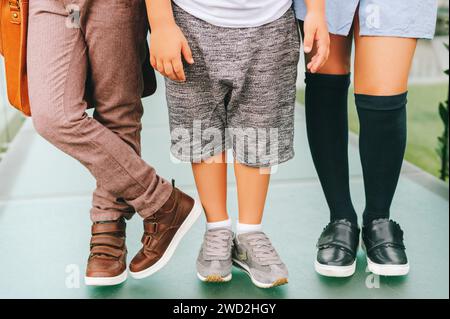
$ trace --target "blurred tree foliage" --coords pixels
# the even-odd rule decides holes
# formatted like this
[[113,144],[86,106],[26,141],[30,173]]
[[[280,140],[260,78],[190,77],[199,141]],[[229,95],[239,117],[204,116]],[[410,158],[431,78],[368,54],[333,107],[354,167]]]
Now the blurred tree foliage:
[[438,12],[437,26],[436,31],[436,35],[439,36],[444,36],[449,34],[449,10],[448,3],[445,5],[441,5]]

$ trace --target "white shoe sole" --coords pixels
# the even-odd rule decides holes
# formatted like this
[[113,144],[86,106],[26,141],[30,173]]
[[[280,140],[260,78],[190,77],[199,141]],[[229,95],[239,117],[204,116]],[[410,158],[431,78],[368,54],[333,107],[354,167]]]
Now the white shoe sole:
[[410,271],[410,266],[408,262],[408,264],[400,265],[390,265],[378,264],[371,261],[369,257],[367,257],[368,268],[370,272],[371,272],[376,275],[383,276],[404,276],[408,275]]
[[183,223],[178,231],[175,235],[169,246],[160,260],[155,264],[151,267],[142,271],[138,272],[131,272],[130,270],[130,275],[135,279],[143,279],[148,277],[154,274],[159,271],[163,268],[169,263],[180,243],[184,236],[185,236],[201,215],[202,211],[202,208],[199,200],[195,199],[194,207],[193,208],[186,219]]
[[232,274],[227,275],[229,276],[223,277],[219,275],[211,275],[207,277],[204,277],[198,273],[197,272],[197,277],[198,277],[200,281],[207,283],[223,283],[230,282],[232,279]]
[[362,242],[361,246],[367,257],[368,270],[374,274],[376,275],[383,276],[404,276],[408,275],[410,271],[410,266],[408,262],[408,264],[400,265],[378,264],[370,260],[370,259],[367,255],[367,251],[365,246],[363,242]]
[[315,269],[317,273],[323,276],[330,277],[342,278],[349,277],[354,275],[356,271],[356,259],[355,261],[352,265],[348,266],[334,266],[326,265],[319,263],[316,259],[315,264]]
[[121,275],[114,277],[85,277],[85,285],[88,286],[113,286],[118,285],[126,281],[127,277],[127,271],[124,271]]
[[268,289],[277,287],[288,284],[288,278],[281,278],[272,283],[268,284],[262,283],[255,279],[252,274],[248,266],[245,264],[236,259],[233,259],[233,263],[240,269],[244,271],[250,278],[254,285],[262,289]]

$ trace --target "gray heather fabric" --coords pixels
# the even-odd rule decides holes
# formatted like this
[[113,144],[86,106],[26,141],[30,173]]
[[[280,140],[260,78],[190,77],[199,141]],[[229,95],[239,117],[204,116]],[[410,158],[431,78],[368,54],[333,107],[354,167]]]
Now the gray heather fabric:
[[281,279],[288,279],[289,274],[286,265],[281,260],[278,254],[267,236],[261,232],[252,232],[237,236],[234,243],[235,247],[233,254],[233,259],[248,266],[250,271],[250,275],[260,283],[270,285]]
[[204,241],[197,261],[197,271],[202,277],[215,276],[220,276],[224,278],[230,275],[232,270],[232,260],[233,234],[231,230],[223,228],[219,228],[207,231],[204,237]]
[[166,86],[172,136],[172,154],[180,160],[187,162],[201,162],[232,147],[237,161],[254,167],[266,167],[282,163],[293,157],[294,115],[297,72],[300,44],[297,24],[292,8],[278,20],[260,27],[250,28],[225,28],[212,25],[191,15],[174,4],[174,13],[177,22],[187,38],[193,52],[195,64],[191,66],[185,65],[187,80],[184,84],[166,79]]

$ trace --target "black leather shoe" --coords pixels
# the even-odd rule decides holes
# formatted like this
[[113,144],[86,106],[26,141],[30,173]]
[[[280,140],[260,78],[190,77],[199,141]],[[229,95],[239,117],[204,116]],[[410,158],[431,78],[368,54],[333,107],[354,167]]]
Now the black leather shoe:
[[410,269],[404,243],[404,233],[397,223],[388,219],[378,219],[363,228],[362,234],[363,242],[363,247],[367,255],[368,268],[372,273],[383,276],[403,276],[408,274]]
[[331,223],[325,228],[321,236],[317,245],[318,250],[317,257],[315,264],[315,268],[318,273],[324,276],[331,277],[348,277],[353,275],[356,270],[356,258],[359,245],[360,234],[360,230],[358,226],[346,220],[339,220]]

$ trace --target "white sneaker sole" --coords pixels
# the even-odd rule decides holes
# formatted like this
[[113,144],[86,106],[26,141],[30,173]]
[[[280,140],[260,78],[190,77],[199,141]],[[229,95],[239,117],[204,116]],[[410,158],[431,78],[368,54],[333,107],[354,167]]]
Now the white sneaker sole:
[[88,286],[113,286],[118,285],[126,281],[127,277],[127,271],[125,270],[121,275],[114,277],[85,277],[85,285]]
[[250,278],[254,285],[262,289],[268,289],[277,287],[288,284],[288,278],[281,278],[272,283],[268,284],[262,283],[255,279],[252,274],[248,266],[245,264],[236,259],[233,259],[233,263],[240,269],[244,271]]
[[205,277],[204,277],[198,273],[197,274],[197,278],[198,276],[199,280],[205,283],[223,283],[230,282],[232,279],[232,274],[227,275],[229,276],[223,277],[219,275],[212,275]]
[[404,276],[408,275],[410,271],[410,266],[408,262],[408,264],[400,265],[390,265],[378,264],[371,261],[369,257],[367,257],[368,268],[370,272],[371,272],[376,275],[383,276]]
[[154,274],[159,271],[163,268],[169,263],[180,243],[184,236],[185,236],[201,215],[202,212],[202,208],[199,200],[195,199],[194,207],[193,208],[186,219],[183,223],[178,231],[175,235],[169,246],[166,251],[162,257],[156,264],[149,268],[139,272],[131,272],[130,270],[130,275],[135,279],[143,279],[148,277]]
[[374,274],[376,275],[383,276],[393,277],[396,276],[404,276],[408,275],[410,271],[410,266],[408,262],[408,264],[400,265],[378,264],[370,260],[370,259],[367,255],[367,250],[363,242],[362,242],[361,246],[367,257],[368,270]]
[[348,266],[334,266],[326,265],[319,263],[316,259],[315,264],[315,269],[317,273],[323,276],[341,278],[350,277],[354,275],[356,271],[356,259],[355,261],[352,265]]

